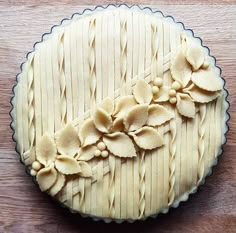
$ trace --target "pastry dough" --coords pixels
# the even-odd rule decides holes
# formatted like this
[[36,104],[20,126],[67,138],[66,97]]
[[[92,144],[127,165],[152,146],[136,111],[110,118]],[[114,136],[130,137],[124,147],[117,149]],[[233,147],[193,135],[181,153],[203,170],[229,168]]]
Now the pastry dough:
[[185,199],[202,183],[216,161],[225,138],[227,115],[226,93],[223,87],[223,81],[213,60],[199,41],[181,27],[169,19],[145,9],[110,6],[106,9],[86,12],[82,15],[77,15],[52,30],[35,48],[24,65],[16,86],[12,116],[18,150],[25,165],[31,171],[31,175],[35,176],[41,190],[46,192],[67,207],[74,211],[105,220],[132,220],[142,219],[168,210],[172,206],[177,206],[180,201]]

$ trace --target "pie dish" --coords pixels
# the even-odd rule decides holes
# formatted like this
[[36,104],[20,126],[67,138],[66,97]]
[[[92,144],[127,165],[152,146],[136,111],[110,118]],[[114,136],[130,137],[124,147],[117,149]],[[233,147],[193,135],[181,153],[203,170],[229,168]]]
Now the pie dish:
[[33,52],[29,53],[17,80],[12,101],[13,108],[11,114],[13,120],[12,125],[18,152],[24,165],[39,187],[42,192],[46,192],[64,206],[83,215],[106,221],[132,221],[167,212],[170,207],[177,207],[180,202],[188,199],[189,194],[194,193],[216,163],[226,139],[228,112],[227,92],[224,88],[224,81],[221,77],[220,70],[215,64],[215,59],[209,55],[209,50],[203,46],[200,39],[194,37],[192,31],[185,29],[181,23],[177,23],[170,17],[164,17],[161,12],[154,12],[147,8],[108,5],[106,8],[100,7],[75,15],[69,20],[64,20],[61,25],[52,28],[50,33],[44,35],[42,41],[36,44]]

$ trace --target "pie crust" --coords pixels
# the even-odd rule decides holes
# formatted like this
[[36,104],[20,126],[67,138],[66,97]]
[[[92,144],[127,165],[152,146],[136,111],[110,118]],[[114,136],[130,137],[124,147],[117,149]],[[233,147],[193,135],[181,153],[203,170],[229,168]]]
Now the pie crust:
[[71,20],[66,20],[59,26],[53,28],[50,34],[44,35],[42,40],[27,57],[27,61],[23,65],[14,92],[12,116],[13,120],[14,137],[22,161],[41,189],[74,212],[108,221],[132,221],[167,212],[170,207],[177,207],[180,201],[187,200],[189,194],[195,192],[198,186],[203,183],[222,150],[222,146],[225,142],[228,103],[226,99],[227,93],[224,87],[224,81],[220,76],[220,69],[216,67],[214,58],[209,55],[207,48],[202,46],[200,39],[194,37],[192,31],[185,30],[182,24],[174,22],[172,18],[163,16],[160,12],[153,12],[148,8],[109,6],[105,9],[99,6],[93,11],[88,10],[81,14],[74,14]]

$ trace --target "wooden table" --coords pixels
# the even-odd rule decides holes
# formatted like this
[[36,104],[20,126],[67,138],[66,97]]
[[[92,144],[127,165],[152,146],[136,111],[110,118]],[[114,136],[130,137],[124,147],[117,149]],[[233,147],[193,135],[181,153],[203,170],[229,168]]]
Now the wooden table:
[[[206,45],[211,48],[211,52],[217,59],[217,64],[223,69],[223,76],[227,82],[226,86],[230,93],[229,100],[231,104],[230,114],[231,113],[230,130],[227,143],[224,147],[225,152],[218,166],[214,169],[213,176],[207,179],[206,185],[200,188],[197,194],[193,195],[187,203],[183,203],[178,209],[172,209],[168,215],[161,216],[154,220],[150,219],[144,222],[137,222],[133,224],[105,224],[101,222],[96,222],[73,215],[64,210],[51,201],[45,194],[41,193],[24,171],[24,167],[19,162],[18,156],[14,149],[15,145],[11,138],[12,132],[9,127],[10,121],[9,112],[11,108],[10,101],[12,94],[12,88],[15,83],[15,76],[20,70],[20,65],[25,59],[26,53],[31,50],[34,42],[39,40],[44,32],[48,32],[51,26],[59,23],[62,18],[69,17],[75,12],[80,12],[89,2],[93,4],[107,4],[113,2],[108,0],[83,1],[79,2],[75,0],[61,2],[54,0],[18,0],[0,0],[0,233],[56,232],[60,233],[81,232],[146,232],[183,233],[200,232],[231,233],[236,232],[236,113],[236,0],[198,1],[188,0],[178,1],[170,0],[166,1],[162,0],[158,2],[152,0],[130,1],[133,5],[141,3],[163,11],[167,15],[173,15],[177,21],[184,21],[187,28],[192,28],[197,36],[201,37]],[[121,0],[113,3],[120,4]]]

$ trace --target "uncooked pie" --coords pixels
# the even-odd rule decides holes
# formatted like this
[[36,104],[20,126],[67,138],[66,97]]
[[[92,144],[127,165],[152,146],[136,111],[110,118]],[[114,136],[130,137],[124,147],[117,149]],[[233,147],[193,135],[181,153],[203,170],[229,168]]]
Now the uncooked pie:
[[213,58],[208,54],[208,50],[201,45],[201,41],[170,18],[146,9],[109,6],[107,9],[98,8],[94,11],[86,11],[81,15],[75,14],[71,20],[65,20],[60,26],[54,27],[51,33],[44,36],[42,42],[36,44],[34,51],[29,54],[27,60],[24,64],[16,86],[12,112],[14,135],[21,158],[30,173],[38,184],[41,191],[46,192],[74,212],[109,221],[136,220],[167,212],[170,207],[175,207],[197,189],[216,162],[225,138],[228,105],[223,80]]

